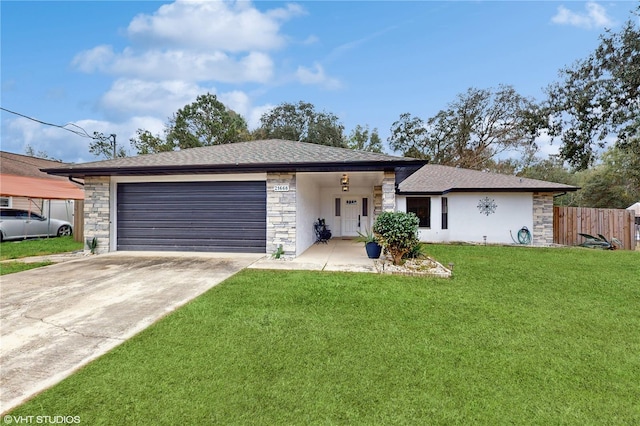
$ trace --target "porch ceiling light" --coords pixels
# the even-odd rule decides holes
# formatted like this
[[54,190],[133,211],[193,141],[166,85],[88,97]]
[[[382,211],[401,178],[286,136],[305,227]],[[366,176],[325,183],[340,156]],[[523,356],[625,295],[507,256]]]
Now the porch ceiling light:
[[349,190],[349,186],[347,185],[343,185],[342,187],[342,191],[344,192],[348,192]]
[[341,178],[340,182],[342,186],[348,186],[349,184],[349,178],[347,174],[343,174]]

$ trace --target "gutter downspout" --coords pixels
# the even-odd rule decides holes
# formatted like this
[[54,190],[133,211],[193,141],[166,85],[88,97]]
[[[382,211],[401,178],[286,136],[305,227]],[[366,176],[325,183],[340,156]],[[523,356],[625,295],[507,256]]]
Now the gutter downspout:
[[86,185],[82,182],[74,180],[72,176],[68,176],[69,181],[71,181],[73,183],[77,184],[81,186],[82,186]]

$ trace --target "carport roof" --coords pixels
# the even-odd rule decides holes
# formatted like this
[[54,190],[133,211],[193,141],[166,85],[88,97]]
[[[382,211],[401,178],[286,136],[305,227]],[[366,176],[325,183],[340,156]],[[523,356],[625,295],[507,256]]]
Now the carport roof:
[[564,184],[501,174],[433,164],[427,164],[399,184],[398,192],[402,194],[445,194],[451,192],[476,192],[480,191],[501,192],[552,192],[557,193],[562,192],[575,191],[581,188]]
[[226,144],[196,148],[95,162],[70,165],[42,170],[49,174],[78,177],[108,175],[188,174],[195,173],[232,173],[278,171],[284,172],[305,171],[367,171],[391,169],[398,167],[416,167],[425,164],[423,160],[314,144],[275,139]]

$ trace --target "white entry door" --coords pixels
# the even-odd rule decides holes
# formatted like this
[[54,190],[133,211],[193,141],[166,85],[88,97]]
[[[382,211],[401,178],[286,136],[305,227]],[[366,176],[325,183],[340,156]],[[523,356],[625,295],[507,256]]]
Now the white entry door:
[[361,212],[360,201],[358,197],[343,197],[342,200],[343,207],[342,222],[342,236],[357,236],[360,229],[360,216]]

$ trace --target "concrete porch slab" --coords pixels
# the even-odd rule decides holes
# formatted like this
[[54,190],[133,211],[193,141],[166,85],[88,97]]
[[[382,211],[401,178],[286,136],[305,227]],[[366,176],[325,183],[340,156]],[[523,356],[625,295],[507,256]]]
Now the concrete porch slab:
[[299,256],[293,259],[274,259],[269,256],[262,259],[250,265],[248,268],[259,269],[298,270],[314,270],[352,272],[364,272],[377,273],[373,260],[368,258],[363,243],[356,242],[352,239],[332,238],[326,244],[320,243],[313,245]]

